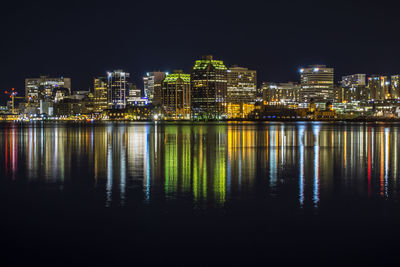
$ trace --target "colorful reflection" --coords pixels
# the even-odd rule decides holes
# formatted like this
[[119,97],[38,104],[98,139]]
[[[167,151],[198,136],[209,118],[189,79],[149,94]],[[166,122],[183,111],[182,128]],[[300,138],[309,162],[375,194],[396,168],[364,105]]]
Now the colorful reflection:
[[353,194],[361,197],[390,199],[398,197],[398,144],[399,125],[390,125],[303,123],[276,123],[254,124],[239,123],[194,125],[128,124],[74,125],[58,124],[29,124],[25,125],[3,124],[0,129],[0,165],[1,181],[60,185],[61,190],[72,186],[85,188],[100,198],[104,207],[127,206],[140,202],[148,204],[173,201],[182,201],[194,207],[224,207],[231,201],[243,200],[268,201],[277,197],[299,207],[319,208],[326,199],[334,198],[338,194]]

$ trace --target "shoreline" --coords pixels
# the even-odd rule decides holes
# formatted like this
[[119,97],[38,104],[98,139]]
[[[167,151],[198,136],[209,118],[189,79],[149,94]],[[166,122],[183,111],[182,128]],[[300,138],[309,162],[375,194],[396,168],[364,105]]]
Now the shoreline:
[[212,120],[205,121],[173,120],[165,120],[161,121],[147,120],[82,120],[48,120],[22,121],[16,121],[0,120],[0,124],[32,124],[41,123],[80,124],[84,124],[88,125],[93,124],[116,124],[114,123],[123,124],[133,124],[137,123],[142,124],[173,125],[194,125],[213,124],[217,125],[222,124],[263,124],[272,122],[291,123],[303,122],[308,123],[343,123],[366,123],[370,124],[379,123],[400,123],[400,118],[383,118],[379,119],[375,118],[375,119],[327,119],[320,120],[308,119],[280,119],[246,120],[218,120],[220,121]]

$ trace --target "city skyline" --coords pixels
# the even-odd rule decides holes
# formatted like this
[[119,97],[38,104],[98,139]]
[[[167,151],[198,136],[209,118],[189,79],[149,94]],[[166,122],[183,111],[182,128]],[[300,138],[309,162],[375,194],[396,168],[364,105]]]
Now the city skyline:
[[[230,71],[235,68],[244,69],[248,71],[256,71],[257,73],[256,77],[257,89],[261,89],[263,83],[291,83],[296,82],[301,83],[302,70],[314,66],[323,66],[334,69],[333,84],[338,85],[343,84],[343,79],[355,75],[364,75],[365,77],[382,76],[390,82],[393,80],[397,80],[399,75],[397,72],[391,71],[383,73],[371,72],[372,71],[362,72],[355,71],[338,75],[342,72],[332,65],[321,64],[317,62],[317,63],[299,65],[293,72],[297,75],[294,79],[287,79],[283,80],[273,79],[260,79],[257,68],[250,69],[247,65],[239,65],[235,64],[231,65],[225,64]],[[174,72],[176,70],[181,70],[186,73],[190,73],[193,67],[186,70],[178,67],[162,70],[155,68],[151,70],[141,72],[140,74],[132,75],[130,80],[142,91],[142,95],[147,97],[146,86],[148,77],[154,73],[164,73],[167,75]],[[129,73],[133,73],[126,68],[109,68],[102,73],[96,73],[92,76],[88,76],[89,80],[87,86],[82,86],[76,85],[67,87],[72,91],[89,91],[94,92],[95,86],[92,80],[104,76],[108,73],[118,70],[128,71]],[[65,75],[66,72],[59,74],[49,74],[29,75],[22,80],[22,87],[16,87],[5,88],[5,90],[9,90],[12,88],[16,88],[20,95],[23,93],[26,97],[26,79],[40,79],[34,77],[52,77],[55,79],[63,79],[65,78],[71,80],[72,76]],[[200,55],[191,62],[194,62],[198,58],[205,55]],[[8,98],[3,95],[0,96],[5,98],[1,100],[5,100]],[[161,82],[165,77],[162,77],[159,82]],[[288,77],[292,75],[287,75]],[[291,73],[292,71],[287,72]]]

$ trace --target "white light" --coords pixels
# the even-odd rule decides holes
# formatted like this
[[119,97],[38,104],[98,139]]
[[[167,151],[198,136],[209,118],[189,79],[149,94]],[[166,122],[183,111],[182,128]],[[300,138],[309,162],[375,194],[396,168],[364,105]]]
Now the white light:
[[319,70],[319,68],[314,68],[314,72],[318,72]]
[[302,73],[304,72],[304,71],[303,67],[302,69],[299,70],[301,74]]

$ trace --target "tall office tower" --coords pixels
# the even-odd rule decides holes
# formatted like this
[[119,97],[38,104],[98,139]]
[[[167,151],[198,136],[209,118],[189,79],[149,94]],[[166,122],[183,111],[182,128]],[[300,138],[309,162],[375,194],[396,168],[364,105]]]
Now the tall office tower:
[[328,68],[324,65],[311,65],[306,68],[300,68],[301,80],[301,87],[300,98],[302,102],[309,102],[313,99],[317,103],[324,103],[328,101],[333,101],[334,73],[334,68]]
[[153,72],[148,72],[144,78],[143,76],[144,87],[144,91],[145,95],[148,99],[149,102],[154,104],[155,105],[159,105],[161,102],[161,86],[162,82],[165,78],[165,76],[169,73],[159,71],[155,71]]
[[97,112],[101,112],[106,109],[108,108],[107,99],[108,86],[108,82],[106,77],[97,77],[95,78],[94,79],[94,111]]
[[126,97],[129,89],[128,88],[128,83],[129,73],[125,72],[122,70],[115,70],[115,71],[107,73],[107,80],[108,86],[107,84],[108,92],[108,104],[109,108],[118,109],[124,109],[126,106]]
[[191,103],[190,78],[190,74],[183,74],[183,72],[179,70],[173,72],[175,73],[167,75],[162,84],[162,92],[161,101],[164,113],[166,118],[173,119],[190,119],[191,109]]
[[390,97],[389,94],[389,83],[387,79],[387,76],[371,75],[368,79],[368,89],[370,93],[370,99],[373,100],[385,100],[385,99]]
[[268,103],[274,103],[288,104],[297,103],[299,100],[299,95],[301,86],[297,83],[292,82],[284,83],[270,83],[262,82],[263,96],[263,100]]
[[200,60],[195,61],[195,64],[192,69],[191,80],[191,96],[192,114],[194,118],[213,119],[220,119],[226,115],[227,107],[227,69],[223,62],[219,60],[214,60],[212,56],[205,56]]
[[399,99],[400,97],[400,75],[392,75],[391,78],[391,84],[390,91],[391,99]]
[[257,89],[257,75],[255,70],[248,70],[250,69],[234,66],[227,70],[227,102],[232,103],[238,104],[243,103],[254,103],[256,99]]
[[25,96],[27,101],[34,103],[39,103],[40,100],[44,100],[53,101],[55,97],[57,90],[63,88],[67,90],[69,95],[71,92],[71,79],[62,77],[58,78],[51,78],[47,76],[41,76],[38,78],[29,78],[25,79]]
[[367,100],[369,99],[369,93],[366,89],[366,74],[352,74],[354,75],[342,76],[341,86],[338,89],[337,101],[340,102],[347,102]]

